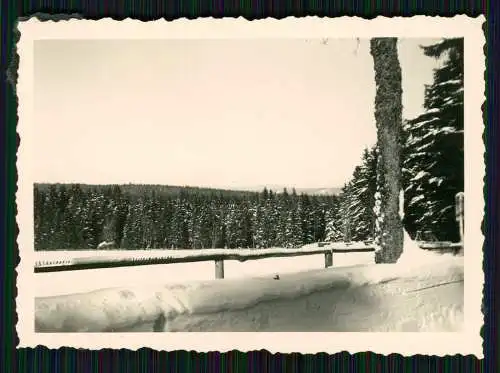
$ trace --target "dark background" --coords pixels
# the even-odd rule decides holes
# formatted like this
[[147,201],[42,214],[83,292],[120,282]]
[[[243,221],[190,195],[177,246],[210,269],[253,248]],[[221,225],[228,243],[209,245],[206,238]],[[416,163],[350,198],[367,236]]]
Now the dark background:
[[[46,372],[177,371],[184,372],[193,371],[330,372],[334,371],[357,372],[494,372],[498,366],[497,345],[497,324],[495,290],[498,291],[497,256],[500,203],[496,191],[500,189],[497,176],[499,151],[499,106],[498,91],[500,86],[498,72],[499,36],[498,1],[470,1],[329,1],[245,1],[233,2],[214,1],[208,2],[182,1],[90,1],[49,1],[43,0],[23,1],[3,0],[1,4],[0,16],[2,49],[0,54],[2,81],[0,97],[0,147],[2,155],[0,170],[4,182],[0,183],[0,211],[6,212],[0,215],[0,283],[2,306],[0,310],[1,321],[0,372],[20,372],[29,371]],[[378,15],[391,16],[410,16],[419,14],[449,16],[464,14],[471,16],[486,15],[487,21],[484,27],[487,38],[486,102],[484,106],[486,155],[485,160],[487,167],[485,192],[486,208],[483,226],[485,237],[485,251],[484,268],[485,276],[484,303],[485,323],[483,330],[485,360],[480,361],[470,356],[439,357],[419,356],[405,358],[396,354],[384,356],[368,352],[351,355],[346,352],[331,355],[271,354],[265,351],[218,353],[201,353],[184,351],[164,352],[142,349],[138,351],[122,350],[89,351],[66,348],[51,350],[41,347],[34,349],[17,349],[15,298],[17,293],[15,268],[19,260],[16,239],[17,235],[15,198],[16,182],[16,153],[19,139],[16,132],[17,114],[15,87],[17,76],[15,45],[19,36],[15,30],[17,19],[36,16],[40,19],[60,20],[77,17],[91,19],[110,17],[119,20],[129,17],[142,20],[211,17],[243,17],[250,19],[269,17],[282,18],[288,16],[356,16],[372,18]]]

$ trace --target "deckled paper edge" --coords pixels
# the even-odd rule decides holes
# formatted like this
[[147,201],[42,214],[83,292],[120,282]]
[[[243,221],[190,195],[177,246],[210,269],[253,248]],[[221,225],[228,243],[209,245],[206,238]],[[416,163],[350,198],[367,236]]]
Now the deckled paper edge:
[[[106,19],[96,21],[78,20],[41,22],[35,18],[19,23],[18,28],[21,34],[17,52],[20,57],[17,89],[19,104],[19,119],[17,131],[21,140],[17,159],[18,189],[16,194],[19,254],[22,260],[17,268],[17,331],[20,341],[19,347],[32,347],[43,345],[50,348],[71,347],[95,349],[108,348],[126,348],[132,350],[148,347],[158,350],[228,351],[233,350],[248,351],[265,349],[273,353],[277,352],[326,353],[371,351],[383,354],[397,353],[403,355],[423,354],[440,356],[459,354],[483,357],[481,331],[484,318],[481,308],[484,281],[481,225],[484,215],[483,181],[485,176],[482,105],[485,101],[485,57],[484,52],[485,38],[482,28],[484,17],[456,16],[452,18],[417,16],[409,18],[392,18],[380,17],[370,20],[354,17],[344,17],[332,19],[312,17],[247,21],[243,19],[207,19],[144,22],[128,19],[121,21]],[[413,37],[465,37],[465,61],[465,212],[466,218],[465,235],[465,331],[461,333],[176,333],[166,335],[162,333],[88,334],[34,334],[34,295],[31,284],[34,280],[33,213],[32,147],[35,140],[31,135],[34,124],[33,109],[33,39],[106,39],[223,38],[368,38],[376,36]]]

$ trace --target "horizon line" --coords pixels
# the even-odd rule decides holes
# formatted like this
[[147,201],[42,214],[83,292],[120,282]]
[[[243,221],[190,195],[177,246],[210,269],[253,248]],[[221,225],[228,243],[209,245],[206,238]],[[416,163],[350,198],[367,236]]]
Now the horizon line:
[[176,188],[188,188],[209,189],[213,189],[235,191],[248,191],[253,192],[257,190],[262,190],[265,188],[269,190],[281,189],[282,190],[310,190],[333,189],[341,190],[343,186],[327,186],[307,187],[293,186],[277,184],[246,186],[232,186],[202,185],[176,184],[132,182],[110,183],[95,183],[71,181],[34,181],[33,184],[38,185],[42,184],[49,185],[75,185],[98,186],[125,186],[129,185],[158,186],[162,186]]

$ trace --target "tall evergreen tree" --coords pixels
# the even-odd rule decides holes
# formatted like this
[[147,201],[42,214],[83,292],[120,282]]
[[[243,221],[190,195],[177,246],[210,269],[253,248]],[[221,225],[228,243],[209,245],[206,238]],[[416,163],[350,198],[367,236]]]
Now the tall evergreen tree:
[[442,62],[440,67],[434,71],[433,83],[426,87],[424,104],[425,112],[412,120],[407,121],[405,126],[406,138],[403,163],[405,180],[405,224],[410,235],[415,236],[417,231],[431,231],[438,239],[455,241],[459,239],[458,229],[455,221],[454,200],[456,193],[464,191],[464,63],[463,38],[443,39],[436,44],[422,48],[425,55],[438,59]]
[[332,242],[342,241],[344,238],[341,228],[341,223],[343,222],[339,219],[338,210],[330,209],[326,212],[325,220],[326,218],[325,237],[325,241]]
[[362,241],[373,238],[375,221],[374,208],[375,204],[377,161],[376,147],[372,147],[372,150],[365,149],[363,155],[362,164],[356,167],[353,173],[352,179],[343,188],[341,203],[341,215],[339,218],[348,219],[344,223],[344,234],[349,234],[347,240]]
[[314,242],[314,225],[311,201],[311,198],[305,194],[301,194],[299,198],[299,213],[299,218],[301,223],[302,239],[303,244],[309,244]]

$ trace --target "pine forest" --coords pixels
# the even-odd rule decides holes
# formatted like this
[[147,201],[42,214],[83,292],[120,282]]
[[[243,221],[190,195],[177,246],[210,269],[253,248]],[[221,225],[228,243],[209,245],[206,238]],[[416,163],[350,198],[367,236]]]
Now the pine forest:
[[[113,242],[113,248],[128,249],[166,248],[170,249],[298,247],[318,241],[366,241],[374,238],[376,217],[374,211],[377,181],[377,167],[378,149],[376,145],[363,151],[360,164],[356,167],[339,195],[317,195],[297,194],[294,190],[247,192],[213,189],[151,185],[34,184],[35,250],[83,250],[96,249],[101,242]],[[427,232],[439,240],[456,242],[459,238],[454,208],[455,194],[464,190],[464,152],[463,39],[444,39],[439,43],[421,48],[424,55],[440,60],[440,67],[434,70],[433,83],[425,88],[424,112],[417,117],[403,120],[402,153],[402,165],[405,212],[404,227],[414,239],[418,232]]]

